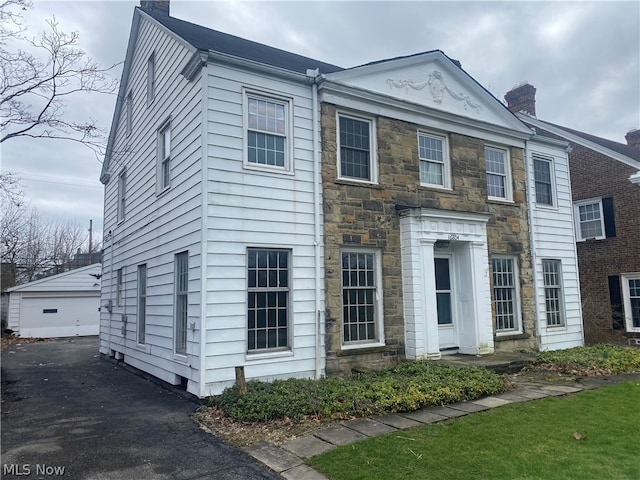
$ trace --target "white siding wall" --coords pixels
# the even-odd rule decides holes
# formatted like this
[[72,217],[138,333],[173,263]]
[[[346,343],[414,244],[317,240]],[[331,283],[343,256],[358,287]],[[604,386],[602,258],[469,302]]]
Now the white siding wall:
[[[206,312],[207,316],[205,366],[206,394],[217,393],[234,382],[234,366],[244,366],[246,377],[265,379],[314,376],[316,317],[314,299],[313,137],[312,128],[312,86],[249,73],[229,67],[215,66],[209,68],[208,89],[208,245]],[[260,355],[260,359],[247,354],[247,247],[287,248],[291,250],[290,260],[291,296],[290,324],[291,352]],[[279,95],[291,99],[293,110],[293,174],[264,172],[243,168],[243,159],[246,137],[243,127],[243,87],[253,91]],[[319,279],[322,286],[321,298],[324,298],[323,280]]]
[[[539,143],[534,141],[528,142],[527,153],[527,170],[529,201],[531,211],[536,290],[536,307],[538,323],[538,345],[541,350],[551,350],[568,348],[583,345],[582,318],[579,285],[578,268],[574,234],[573,214],[567,154],[564,150]],[[542,259],[559,259],[562,263],[562,280],[564,297],[565,327],[547,327],[542,264]],[[535,182],[532,156],[536,154],[553,159],[553,168],[555,175],[556,208],[537,206],[535,200]]]
[[[100,352],[122,358],[127,363],[171,383],[180,383],[180,377],[188,378],[188,391],[198,394],[200,390],[200,350],[201,204],[201,77],[189,82],[180,73],[192,54],[185,46],[154,24],[142,19],[130,74],[125,95],[131,90],[133,101],[133,127],[130,135],[126,136],[126,107],[113,127],[117,129],[115,148],[110,167],[111,178],[105,190],[104,274],[102,284],[102,304],[113,302],[112,314],[102,308]],[[188,325],[195,321],[195,330],[187,329],[187,359],[174,356],[174,255],[189,250],[189,268]],[[157,131],[169,116],[171,120],[171,188],[158,196],[156,187],[157,151]],[[146,345],[137,345],[137,265],[147,264],[147,286]],[[117,192],[118,176],[124,167],[127,177],[125,221],[117,223]],[[147,60],[155,52],[156,94],[153,103],[147,105]],[[124,306],[116,306],[116,271],[124,268]]]

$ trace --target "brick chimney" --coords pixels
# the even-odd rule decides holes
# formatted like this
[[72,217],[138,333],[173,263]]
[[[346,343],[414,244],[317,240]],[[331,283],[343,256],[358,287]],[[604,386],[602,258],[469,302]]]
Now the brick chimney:
[[140,5],[143,10],[154,13],[157,13],[169,16],[170,10],[170,0],[141,0]]
[[638,149],[640,149],[640,129],[636,129],[628,132],[625,136],[627,143],[628,146]]
[[522,112],[534,117],[536,116],[535,105],[535,98],[536,88],[527,82],[523,82],[510,90],[504,97],[507,102],[507,106],[513,113]]

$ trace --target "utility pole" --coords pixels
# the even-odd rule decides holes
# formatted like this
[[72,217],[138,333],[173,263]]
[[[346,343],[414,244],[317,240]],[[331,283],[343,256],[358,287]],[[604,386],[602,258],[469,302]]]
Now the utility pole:
[[89,228],[89,245],[88,252],[90,256],[92,252],[92,219],[90,219]]

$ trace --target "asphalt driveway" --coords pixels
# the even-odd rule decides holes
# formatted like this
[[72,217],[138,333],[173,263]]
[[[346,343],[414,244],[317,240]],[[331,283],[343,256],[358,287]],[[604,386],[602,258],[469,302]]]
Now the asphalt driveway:
[[101,357],[98,351],[97,336],[10,346],[2,351],[2,391],[1,478],[57,478],[91,480],[202,479],[277,479],[275,475],[265,470],[252,458],[201,430],[188,416],[199,406],[187,396],[163,387]]

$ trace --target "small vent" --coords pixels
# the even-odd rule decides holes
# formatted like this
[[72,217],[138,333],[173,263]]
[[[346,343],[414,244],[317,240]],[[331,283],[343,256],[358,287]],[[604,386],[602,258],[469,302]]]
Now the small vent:
[[640,348],[640,338],[628,338],[628,342],[629,346],[637,347]]

